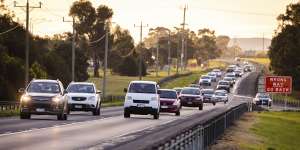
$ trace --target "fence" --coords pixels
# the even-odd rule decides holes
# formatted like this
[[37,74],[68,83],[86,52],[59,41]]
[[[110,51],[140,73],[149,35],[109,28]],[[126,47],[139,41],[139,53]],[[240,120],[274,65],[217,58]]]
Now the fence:
[[19,109],[19,102],[13,101],[0,101],[0,111],[12,110],[16,110]]
[[203,150],[208,149],[210,145],[214,144],[217,139],[224,133],[225,129],[232,125],[235,120],[239,119],[239,118],[243,113],[248,111],[248,105],[244,103],[236,107],[235,107],[228,111],[202,124],[199,124],[188,129],[178,134],[174,137],[169,140],[165,141],[158,146],[153,148],[159,150],[179,150],[183,149],[188,150]]

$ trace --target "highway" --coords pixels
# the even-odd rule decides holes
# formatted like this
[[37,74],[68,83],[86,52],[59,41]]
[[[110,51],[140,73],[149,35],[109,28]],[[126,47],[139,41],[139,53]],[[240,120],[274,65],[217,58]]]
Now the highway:
[[196,108],[183,107],[181,111],[181,116],[176,116],[173,114],[162,113],[159,120],[153,120],[151,116],[144,116],[134,115],[130,118],[123,118],[123,107],[102,108],[101,112],[101,116],[92,116],[91,113],[78,112],[70,114],[67,121],[57,121],[55,116],[33,116],[31,120],[21,120],[16,117],[0,119],[0,150],[15,149],[37,150],[44,149],[85,149],[90,148],[98,149],[118,147],[127,142],[136,140],[137,138],[151,133],[153,130],[171,123],[183,121],[195,115],[209,115],[215,111],[235,106],[242,102],[242,96],[235,96],[240,94],[250,96],[254,93],[253,88],[255,86],[256,76],[257,73],[253,72],[247,74],[237,82],[236,87],[233,88],[232,95],[230,95],[230,100],[228,104],[218,103],[215,107],[211,104],[204,104],[204,110],[200,111]]

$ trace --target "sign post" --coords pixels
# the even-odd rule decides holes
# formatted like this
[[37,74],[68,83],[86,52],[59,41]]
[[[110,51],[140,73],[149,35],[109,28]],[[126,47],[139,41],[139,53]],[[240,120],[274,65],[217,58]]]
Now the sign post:
[[292,77],[290,76],[266,76],[265,79],[265,92],[268,93],[276,93],[285,94],[284,101],[284,109],[287,110],[287,94],[290,94],[292,91]]

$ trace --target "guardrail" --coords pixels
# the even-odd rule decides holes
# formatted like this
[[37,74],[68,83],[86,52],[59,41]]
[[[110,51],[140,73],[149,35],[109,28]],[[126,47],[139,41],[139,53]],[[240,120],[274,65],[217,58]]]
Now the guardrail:
[[204,150],[209,148],[224,132],[230,125],[232,125],[235,120],[239,119],[242,114],[248,111],[248,104],[244,103],[240,105],[231,109],[220,115],[202,124],[199,124],[191,127],[186,130],[179,133],[175,136],[155,147],[152,149],[163,150],[179,150],[183,149],[188,150]]
[[12,110],[16,110],[19,109],[19,102],[13,101],[0,101],[0,111]]

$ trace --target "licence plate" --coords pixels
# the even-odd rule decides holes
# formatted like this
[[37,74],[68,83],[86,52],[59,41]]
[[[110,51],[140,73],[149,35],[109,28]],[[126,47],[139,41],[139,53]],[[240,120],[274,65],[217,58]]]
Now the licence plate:
[[192,104],[192,102],[188,102],[188,104]]
[[45,109],[43,108],[36,108],[36,111],[39,112],[45,112]]
[[161,106],[161,108],[168,108],[168,106]]
[[137,107],[145,107],[145,104],[137,104]]
[[73,107],[78,108],[82,108],[82,105],[76,105]]

